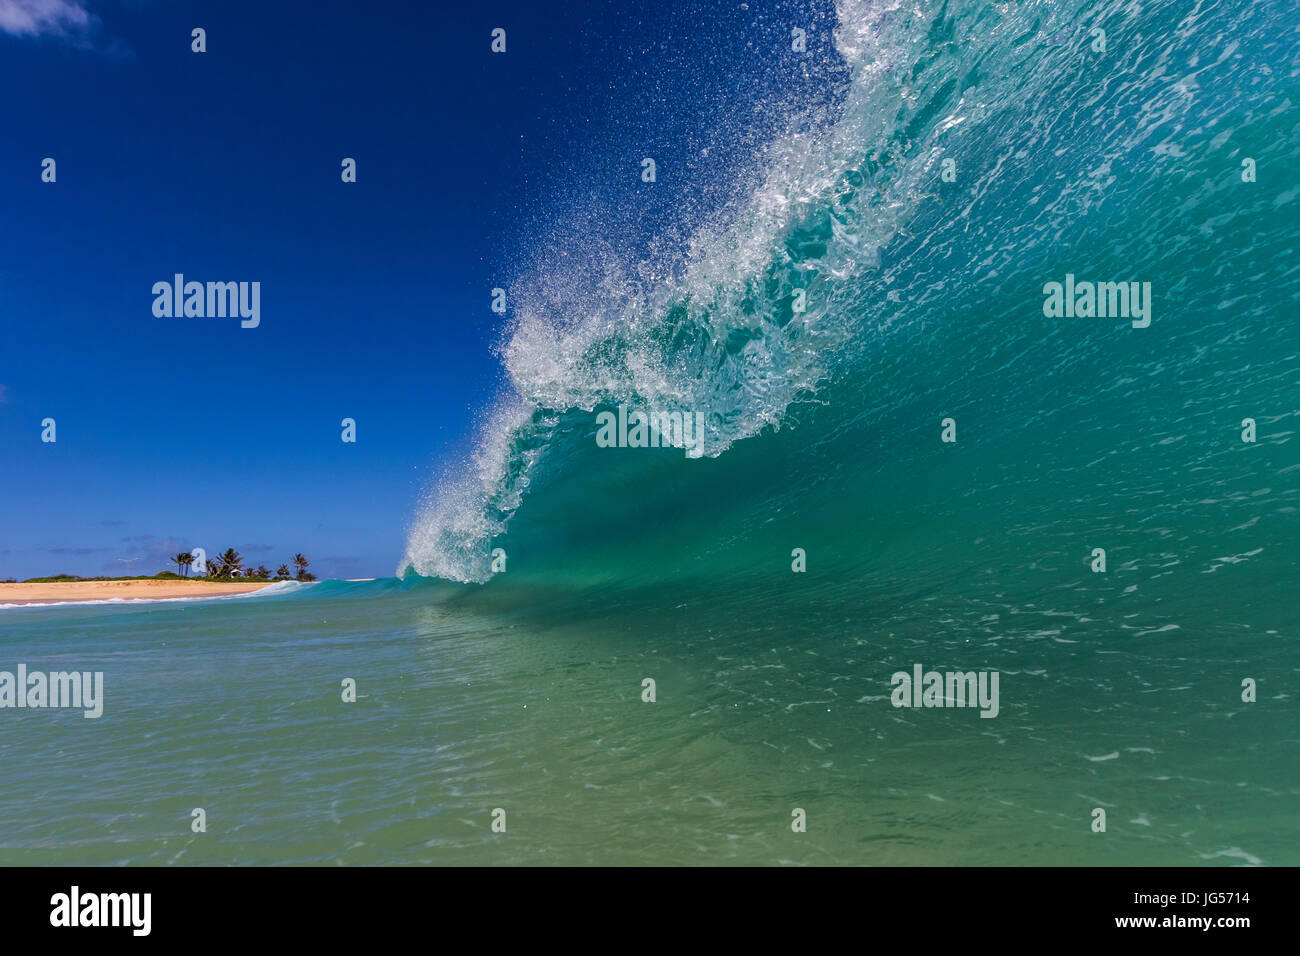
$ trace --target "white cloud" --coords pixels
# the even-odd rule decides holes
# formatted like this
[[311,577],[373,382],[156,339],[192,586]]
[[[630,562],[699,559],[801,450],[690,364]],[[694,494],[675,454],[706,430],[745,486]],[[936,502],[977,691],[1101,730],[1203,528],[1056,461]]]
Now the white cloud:
[[84,33],[91,27],[92,17],[79,0],[0,0],[0,31],[19,36],[37,36],[43,34],[51,34],[61,36]]

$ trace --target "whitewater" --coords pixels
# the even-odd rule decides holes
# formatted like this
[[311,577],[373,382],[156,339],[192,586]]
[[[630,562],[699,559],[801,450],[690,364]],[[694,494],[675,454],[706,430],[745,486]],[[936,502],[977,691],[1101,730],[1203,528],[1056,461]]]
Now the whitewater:
[[[641,228],[641,209],[581,180],[534,225],[508,285],[509,321],[498,346],[503,382],[464,455],[437,461],[392,579],[330,582],[225,602],[6,609],[0,667],[102,672],[112,705],[100,719],[37,711],[4,714],[0,764],[20,770],[0,795],[0,863],[1241,865],[1300,864],[1296,581],[1300,580],[1300,488],[1296,242],[1300,20],[1292,3],[840,2],[833,29],[840,81],[814,109],[768,109],[775,130],[722,188]],[[597,443],[600,415],[622,407],[705,412],[702,451]],[[1045,287],[1068,276],[1094,283],[1149,283],[1150,325],[1117,315],[1045,315]],[[919,669],[997,687],[997,709],[891,702],[892,677]],[[190,812],[202,807],[209,830],[191,833]],[[751,121],[732,109],[730,137]]]

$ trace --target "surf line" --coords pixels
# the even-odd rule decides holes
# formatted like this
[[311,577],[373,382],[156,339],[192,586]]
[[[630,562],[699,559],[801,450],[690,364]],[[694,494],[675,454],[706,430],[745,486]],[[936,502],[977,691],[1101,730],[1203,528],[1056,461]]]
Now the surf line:
[[1067,317],[1132,318],[1132,328],[1150,327],[1152,300],[1150,282],[1106,282],[1076,281],[1073,274],[1066,274],[1064,284],[1052,281],[1043,286],[1044,301],[1043,316],[1051,318]]
[[9,708],[83,708],[85,718],[96,719],[103,714],[103,672],[52,672],[48,674],[36,671],[28,673],[26,664],[18,664],[17,675],[8,671],[0,671],[0,709]]

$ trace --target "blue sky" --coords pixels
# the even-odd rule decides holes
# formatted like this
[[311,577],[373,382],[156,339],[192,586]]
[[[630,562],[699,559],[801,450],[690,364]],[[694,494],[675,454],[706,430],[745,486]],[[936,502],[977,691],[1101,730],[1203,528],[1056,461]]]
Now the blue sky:
[[[659,231],[684,205],[713,203],[781,110],[753,106],[777,88],[787,100],[827,85],[817,71],[769,82],[781,60],[789,19],[732,2],[688,7],[648,3],[565,5],[563,15],[533,3],[368,6],[336,3],[195,3],[0,0],[0,216],[0,578],[49,574],[154,573],[180,549],[233,547],[272,568],[302,550],[322,577],[388,576],[397,565],[415,505],[436,464],[467,454],[475,415],[503,385],[494,350],[503,321],[489,310],[490,290],[516,279],[521,259],[576,196],[613,208],[639,196],[641,213],[625,224],[633,242]],[[244,330],[235,318],[155,318],[151,287],[179,272],[191,280],[261,282],[261,324]],[[813,49],[829,50],[829,4],[815,5],[804,21]],[[637,180],[643,154],[671,170],[651,197]],[[507,29],[507,54],[489,50],[494,27]],[[339,180],[344,156],[357,159],[357,183]],[[207,53],[191,53],[192,28],[206,29]],[[339,440],[344,417],[357,420],[357,443]],[[45,156],[57,162],[57,183],[40,181]],[[56,420],[57,443],[40,441],[44,418]]]

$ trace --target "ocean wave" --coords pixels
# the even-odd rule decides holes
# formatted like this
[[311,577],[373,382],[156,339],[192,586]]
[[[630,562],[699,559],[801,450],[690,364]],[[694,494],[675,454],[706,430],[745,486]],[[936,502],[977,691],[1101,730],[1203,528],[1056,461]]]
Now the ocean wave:
[[[1122,268],[1125,262],[1147,262],[1148,275],[1177,264],[1188,243],[1187,210],[1222,200],[1205,150],[1198,159],[1180,139],[1211,146],[1260,116],[1244,109],[1231,90],[1249,85],[1258,63],[1287,57],[1276,5],[1254,8],[1229,37],[1215,22],[1219,7],[1161,5],[1108,18],[1111,43],[1105,56],[1092,56],[1093,22],[1082,3],[1008,5],[847,1],[838,4],[835,46],[851,77],[831,109],[800,121],[768,145],[740,198],[686,225],[687,243],[626,261],[597,241],[530,264],[509,288],[514,316],[499,352],[509,385],[480,423],[470,463],[442,472],[418,509],[398,572],[476,583],[491,578],[490,549],[531,491],[574,463],[595,432],[595,413],[621,405],[705,413],[704,457],[718,458],[741,442],[791,426],[795,410],[826,403],[835,383],[857,382],[840,428],[855,415],[883,421],[923,395],[946,389],[951,408],[992,388],[1029,409],[1065,365],[1087,363],[1096,344],[1084,340],[1049,363],[1024,359],[1044,337],[1035,321],[1041,283],[1058,275],[1062,251],[1081,250],[1066,267]],[[963,303],[1008,296],[1015,294],[1024,317],[982,316],[978,332],[941,356],[930,352],[929,339]],[[919,370],[908,377],[887,361],[890,349],[908,348]],[[1180,186],[1181,207],[1160,198],[1164,180]],[[983,381],[957,395],[955,383],[983,367]],[[1169,236],[1171,247],[1156,254],[1149,246],[1152,233]],[[940,176],[945,160],[956,162],[956,182],[946,186]],[[1241,44],[1248,40],[1263,52],[1242,61]],[[1016,374],[993,375],[1019,353]],[[619,210],[603,210],[599,217],[619,222]]]

